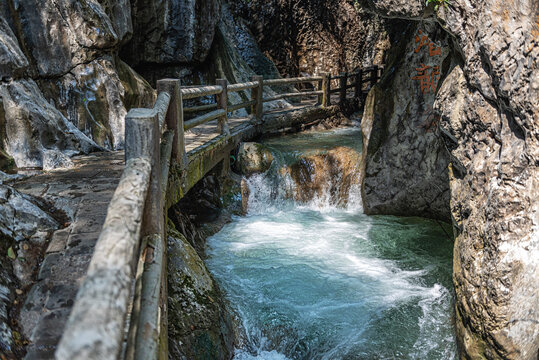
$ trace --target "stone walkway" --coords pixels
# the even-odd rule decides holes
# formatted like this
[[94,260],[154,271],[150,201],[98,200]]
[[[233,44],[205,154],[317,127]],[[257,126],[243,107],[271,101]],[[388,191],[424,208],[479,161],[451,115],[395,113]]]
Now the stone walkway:
[[85,275],[98,237],[105,219],[107,209],[124,167],[123,152],[93,153],[92,155],[73,158],[75,167],[67,170],[56,170],[32,177],[15,184],[16,189],[24,193],[44,198],[66,212],[71,221],[68,226],[53,233],[35,283],[30,290],[20,313],[19,324],[24,334],[30,341],[25,359],[52,359],[79,287]]

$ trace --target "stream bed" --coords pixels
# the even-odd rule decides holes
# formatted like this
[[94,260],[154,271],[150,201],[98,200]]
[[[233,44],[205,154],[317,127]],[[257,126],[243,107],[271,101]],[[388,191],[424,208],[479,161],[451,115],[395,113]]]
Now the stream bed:
[[[456,345],[453,322],[454,314],[451,276],[453,243],[449,226],[432,220],[386,216],[365,216],[361,207],[359,186],[351,185],[345,204],[332,202],[328,196],[319,195],[306,202],[297,201],[289,195],[295,191],[294,182],[279,170],[303,156],[344,146],[360,151],[361,135],[358,127],[315,133],[303,133],[264,141],[276,159],[267,173],[251,177],[248,181],[250,190],[249,211],[246,216],[236,217],[217,234],[208,239],[207,265],[222,287],[239,318],[245,334],[240,348],[236,352],[234,360],[331,359],[456,359]],[[333,173],[326,181],[340,181]]]

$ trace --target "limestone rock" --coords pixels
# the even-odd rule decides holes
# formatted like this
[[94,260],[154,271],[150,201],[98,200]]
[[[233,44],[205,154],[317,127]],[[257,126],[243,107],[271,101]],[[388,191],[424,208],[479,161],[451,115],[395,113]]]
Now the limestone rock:
[[348,202],[351,189],[355,186],[359,186],[359,166],[360,156],[358,152],[351,148],[341,146],[324,152],[319,154],[307,155],[302,157],[295,163],[287,167],[283,168],[280,172],[282,176],[289,176],[293,181],[295,185],[291,195],[298,201],[302,203],[308,202],[314,199],[320,200],[331,205],[344,207]]
[[16,74],[20,74],[29,64],[27,59],[20,48],[18,41],[13,32],[4,18],[0,17],[0,79],[6,77],[10,77]]
[[67,167],[71,165],[69,157],[75,154],[100,149],[94,142],[87,137],[65,118],[59,111],[46,101],[36,83],[31,80],[20,80],[0,85],[0,97],[2,101],[5,119],[5,136],[6,152],[12,156],[18,167],[36,167],[46,169],[58,167]]
[[[386,51],[390,45],[390,36],[400,33],[399,20],[385,20],[354,5],[353,1],[341,0],[337,1],[315,0],[245,0],[230,2],[236,13],[246,19],[261,49],[276,65],[283,76],[298,76],[302,74],[315,74],[323,71],[335,74],[346,70],[351,71],[356,67],[382,63]],[[275,24],[284,24],[276,27]]]
[[0,185],[0,231],[2,235],[18,241],[22,241],[30,238],[38,232],[54,230],[58,228],[59,224],[48,214],[41,209],[46,205],[39,206],[37,200],[25,195],[6,185]]
[[[451,213],[457,234],[454,255],[454,279],[457,306],[457,334],[463,358],[480,359],[536,359],[539,351],[539,270],[537,260],[539,256],[539,207],[538,203],[539,115],[539,4],[532,0],[502,2],[498,0],[488,0],[478,3],[456,0],[445,6],[425,8],[421,17],[428,22],[438,21],[452,37],[452,54],[447,77],[436,96],[435,114],[440,116],[440,133],[450,154],[450,168]],[[418,13],[408,0],[380,1],[378,9],[369,0],[372,9],[382,15],[417,19]],[[389,14],[386,4],[393,10]]]
[[206,59],[213,41],[216,26],[220,17],[220,2],[216,0],[173,0],[157,1],[137,0],[132,2],[132,14],[134,30],[134,34],[130,42],[123,50],[123,54],[131,65],[136,66],[142,63],[169,64],[196,62],[200,63]]
[[[445,34],[439,29],[429,31],[422,27],[410,26],[404,39],[411,39],[392,51],[387,67],[389,72],[378,85],[373,88],[368,96],[362,121],[363,147],[361,166],[362,195],[364,211],[368,214],[388,214],[406,216],[421,216],[449,221],[449,190],[447,168],[449,157],[439,133],[438,124],[439,120],[433,110],[435,96],[436,82],[443,74],[442,66],[449,53],[448,45]],[[431,56],[429,47],[425,46],[416,51],[418,47],[415,37],[423,37],[427,33],[436,53],[439,48],[439,54]],[[422,80],[413,80],[424,66],[428,81],[435,80],[429,86]]]
[[155,98],[155,91],[137,74],[118,59],[107,56],[73,68],[70,73],[53,82],[49,81],[41,81],[41,87],[47,89],[44,96],[54,100],[56,107],[80,130],[99,145],[106,148],[115,150],[123,148],[125,116],[130,106],[151,107]]
[[214,281],[204,263],[195,250],[181,234],[173,230],[169,232],[168,245],[168,287],[169,301],[168,305],[169,343],[170,357],[176,359],[228,359],[232,357],[236,341],[236,333],[234,320],[228,309],[220,290]]
[[246,142],[241,144],[240,144],[237,161],[237,167],[241,174],[248,176],[257,173],[263,173],[269,169],[274,159],[272,153],[264,145],[252,142]]
[[[96,0],[79,1],[67,0],[49,1],[30,0],[22,2],[16,2],[14,9],[16,13],[17,21],[21,23],[25,43],[30,52],[38,73],[42,76],[59,76],[65,74],[78,65],[91,61],[98,55],[99,50],[110,49],[117,45],[120,40],[111,20],[107,15],[101,4]],[[124,13],[129,11],[128,7],[123,9]]]

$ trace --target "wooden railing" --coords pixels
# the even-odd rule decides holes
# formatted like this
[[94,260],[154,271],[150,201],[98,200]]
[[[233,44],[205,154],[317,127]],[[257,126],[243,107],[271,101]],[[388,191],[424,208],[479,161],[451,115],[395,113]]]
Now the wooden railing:
[[[151,360],[168,358],[167,342],[166,225],[166,200],[170,165],[185,169],[189,166],[185,147],[184,132],[217,118],[221,136],[229,137],[228,114],[242,108],[250,109],[254,124],[262,123],[263,103],[279,99],[316,96],[323,107],[331,105],[331,93],[338,92],[340,101],[344,101],[348,89],[355,88],[355,97],[361,97],[364,82],[375,83],[379,77],[379,68],[373,67],[359,72],[334,76],[324,74],[320,76],[286,79],[263,80],[261,76],[254,77],[251,82],[229,85],[226,80],[218,80],[215,86],[181,87],[179,80],[165,79],[157,82],[158,97],[152,109],[131,109],[126,117],[125,132],[125,168],[108,209],[107,216],[93,254],[86,277],[82,283],[55,355],[57,359],[67,360],[84,359],[124,359]],[[286,93],[264,98],[264,86],[295,85],[300,83],[314,83],[319,89]],[[183,108],[183,101],[212,95],[216,96],[215,103]],[[229,93],[250,90],[250,100],[241,103],[228,105]],[[205,113],[184,121],[184,114],[194,113]],[[331,90],[331,81],[339,79],[339,87]],[[224,154],[222,160],[228,160],[228,155]]]

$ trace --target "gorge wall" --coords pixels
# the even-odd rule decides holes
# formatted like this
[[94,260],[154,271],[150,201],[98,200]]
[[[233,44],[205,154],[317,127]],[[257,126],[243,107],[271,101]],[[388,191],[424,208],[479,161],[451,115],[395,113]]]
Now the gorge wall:
[[[456,235],[453,273],[456,296],[457,332],[462,357],[468,359],[537,359],[539,352],[539,257],[539,143],[539,3],[532,1],[508,2],[493,0],[476,3],[458,0],[444,4],[427,6],[421,1],[380,1],[362,0],[361,7],[385,17],[405,19],[412,23],[409,43],[401,45],[401,59],[388,63],[382,82],[369,93],[362,126],[364,131],[363,198],[366,211],[373,213],[401,213],[407,209],[416,213],[425,209],[421,201],[414,201],[411,195],[424,184],[432,182],[430,175],[448,165],[441,176],[449,180],[450,212]],[[435,64],[420,58],[410,49],[423,45],[423,35],[428,45],[432,40],[434,53],[439,45],[444,62]],[[423,186],[424,195],[444,194],[447,187],[437,179],[440,189],[430,192]],[[427,95],[421,89],[435,79],[437,83]],[[445,218],[444,214],[428,208],[433,217]],[[414,39],[415,27],[423,32]],[[415,135],[424,129],[422,136]]]

